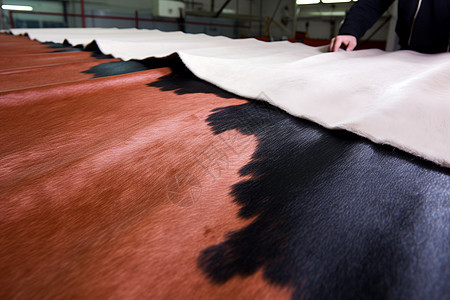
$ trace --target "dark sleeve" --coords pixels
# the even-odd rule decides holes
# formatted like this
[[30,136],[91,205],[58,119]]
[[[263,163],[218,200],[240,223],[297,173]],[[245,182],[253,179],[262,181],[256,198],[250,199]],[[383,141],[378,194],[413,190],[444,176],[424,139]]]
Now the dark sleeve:
[[355,36],[359,40],[363,36],[366,31],[372,27],[375,23],[394,1],[395,0],[360,0],[354,4],[348,13],[339,31],[339,35],[351,35]]

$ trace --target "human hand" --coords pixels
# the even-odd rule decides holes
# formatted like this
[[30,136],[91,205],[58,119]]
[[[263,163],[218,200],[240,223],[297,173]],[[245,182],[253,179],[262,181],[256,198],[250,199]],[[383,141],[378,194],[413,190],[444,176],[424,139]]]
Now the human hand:
[[350,51],[354,50],[357,44],[357,40],[355,36],[349,35],[339,35],[333,38],[332,38],[331,42],[329,46],[329,51],[332,52],[336,52],[341,48],[339,47],[344,46],[346,51]]

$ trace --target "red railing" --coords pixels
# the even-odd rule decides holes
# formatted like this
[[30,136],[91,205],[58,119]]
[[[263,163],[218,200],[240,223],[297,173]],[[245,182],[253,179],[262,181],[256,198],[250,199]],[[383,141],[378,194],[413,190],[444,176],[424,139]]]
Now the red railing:
[[81,11],[82,17],[82,28],[85,28],[86,27],[85,16],[84,1],[85,0],[80,0]]

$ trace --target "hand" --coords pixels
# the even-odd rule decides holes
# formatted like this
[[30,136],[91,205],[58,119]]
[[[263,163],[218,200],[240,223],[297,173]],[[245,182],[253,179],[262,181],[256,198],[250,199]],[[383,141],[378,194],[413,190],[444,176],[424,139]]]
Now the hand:
[[343,46],[346,51],[350,51],[354,50],[357,44],[357,40],[355,36],[349,35],[338,35],[332,39],[329,47],[329,51],[332,52],[336,52]]

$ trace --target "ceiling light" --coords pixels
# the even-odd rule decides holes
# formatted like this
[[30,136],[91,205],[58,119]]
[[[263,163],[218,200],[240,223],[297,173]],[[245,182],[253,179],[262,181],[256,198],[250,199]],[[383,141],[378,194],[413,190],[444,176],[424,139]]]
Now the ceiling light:
[[320,3],[320,0],[296,0],[296,4],[299,5],[313,4],[317,4]]
[[323,3],[343,3],[350,2],[353,0],[322,0]]
[[347,14],[346,13],[345,11],[329,11],[327,12],[310,12],[309,15],[312,16],[330,17],[343,17]]
[[33,9],[34,8],[30,6],[18,5],[1,5],[2,9],[7,10],[27,11],[32,11]]

